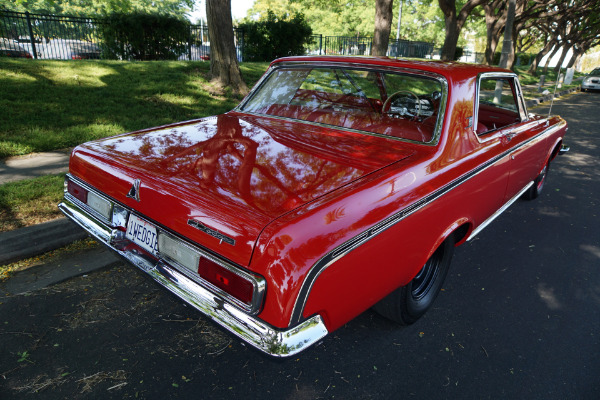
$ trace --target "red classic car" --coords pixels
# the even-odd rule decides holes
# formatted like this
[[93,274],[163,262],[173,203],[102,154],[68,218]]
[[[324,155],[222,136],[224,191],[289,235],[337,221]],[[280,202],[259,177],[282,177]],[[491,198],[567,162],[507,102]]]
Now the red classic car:
[[409,61],[384,58],[320,57],[287,57],[276,61],[237,108],[225,114],[111,137],[77,146],[72,153],[61,210],[88,232],[212,320],[251,345],[273,356],[289,356],[301,351],[371,307],[383,315],[402,324],[412,324],[430,308],[446,277],[454,247],[472,238],[519,197],[536,198],[543,188],[550,163],[560,151],[567,124],[562,118],[528,115],[516,74],[493,67],[431,61]]

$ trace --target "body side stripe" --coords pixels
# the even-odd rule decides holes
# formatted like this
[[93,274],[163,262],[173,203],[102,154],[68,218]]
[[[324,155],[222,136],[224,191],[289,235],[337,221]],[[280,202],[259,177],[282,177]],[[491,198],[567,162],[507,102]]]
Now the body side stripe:
[[486,162],[476,169],[460,177],[422,199],[405,208],[345,242],[326,254],[313,265],[305,278],[295,303],[290,320],[290,326],[297,324],[302,322],[302,313],[313,285],[319,275],[333,263],[353,250],[425,206],[477,175],[505,157],[518,150],[524,146],[546,134],[551,134],[565,126],[566,122],[563,121],[558,124],[548,128],[518,145],[506,151]]

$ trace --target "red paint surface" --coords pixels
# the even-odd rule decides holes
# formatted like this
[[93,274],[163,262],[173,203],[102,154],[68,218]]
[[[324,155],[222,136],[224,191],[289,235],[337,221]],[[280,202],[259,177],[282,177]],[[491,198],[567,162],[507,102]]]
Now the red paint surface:
[[[454,63],[394,60],[385,58],[293,57],[276,62],[336,62],[425,71],[443,76],[448,84],[448,95],[441,135],[436,145],[431,146],[301,122],[233,112],[216,117],[128,134],[85,144],[75,149],[71,161],[71,173],[150,219],[237,264],[264,277],[267,282],[265,302],[259,317],[276,327],[287,327],[299,292],[309,271],[324,255],[375,225],[458,180],[470,178],[330,265],[316,279],[302,315],[322,314],[329,330],[335,329],[362,312],[396,288],[409,282],[440,243],[462,224],[471,232],[538,174],[565,133],[566,124],[555,132],[543,135],[510,155],[506,155],[511,149],[556,124],[564,124],[560,118],[547,119],[538,117],[478,138],[468,120],[474,115],[475,84],[477,74],[501,69]],[[231,246],[188,225],[187,219],[193,219],[234,239],[236,244]],[[140,202],[125,197],[135,178],[141,179]],[[472,177],[469,173],[496,157],[495,162]],[[506,134],[517,128],[524,128],[508,142]]]

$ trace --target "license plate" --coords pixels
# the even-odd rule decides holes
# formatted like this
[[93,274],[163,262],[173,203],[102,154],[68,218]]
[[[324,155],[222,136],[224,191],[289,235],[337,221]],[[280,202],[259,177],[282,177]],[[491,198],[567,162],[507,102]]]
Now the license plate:
[[135,215],[131,214],[128,221],[126,234],[126,238],[141,247],[145,250],[153,254],[157,254],[158,250],[158,240],[156,227],[150,223],[140,218]]

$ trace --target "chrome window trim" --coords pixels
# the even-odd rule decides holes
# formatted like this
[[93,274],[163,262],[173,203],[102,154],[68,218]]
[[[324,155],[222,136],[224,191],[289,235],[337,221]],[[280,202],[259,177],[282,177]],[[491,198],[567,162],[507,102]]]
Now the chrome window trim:
[[302,284],[295,302],[290,319],[290,324],[296,324],[303,320],[302,314],[311,290],[319,275],[336,261],[345,256],[353,250],[367,242],[415,212],[423,208],[447,193],[461,185],[517,150],[544,135],[553,133],[566,125],[566,122],[562,121],[558,124],[547,128],[541,132],[516,146],[509,149],[500,154],[473,170],[458,178],[424,198],[416,202],[350,239],[335,248],[323,256],[311,267]]
[[476,83],[473,116],[473,125],[472,123],[473,132],[480,143],[486,142],[495,136],[493,134],[485,137],[481,137],[477,130],[480,93],[481,81],[484,79],[497,78],[501,79],[514,78],[513,82],[516,82],[515,87],[517,98],[517,107],[519,107],[518,111],[521,121],[508,125],[499,130],[502,130],[514,125],[527,122],[529,118],[525,108],[521,109],[521,107],[525,107],[522,97],[522,93],[518,77],[515,73],[503,72],[487,72],[483,73],[479,73],[476,78]]
[[[403,67],[384,66],[373,64],[361,64],[349,63],[345,61],[339,62],[290,61],[273,65],[272,64],[250,92],[239,105],[235,107],[232,111],[255,116],[267,117],[289,121],[299,122],[311,125],[364,134],[428,146],[436,146],[440,138],[443,125],[446,118],[448,98],[448,83],[445,77],[436,73]],[[295,68],[313,67],[328,68],[344,68],[356,70],[377,72],[398,73],[420,77],[426,77],[430,79],[438,81],[441,85],[442,91],[442,95],[439,107],[438,114],[431,141],[427,142],[416,141],[408,139],[366,131],[333,125],[302,120],[286,117],[243,111],[244,106],[251,100],[254,95],[262,86],[270,74],[275,70],[288,67]]]
[[[192,271],[160,253],[160,247],[157,254],[152,254],[155,258],[166,261],[174,268],[198,284],[204,287],[251,315],[257,315],[262,306],[266,289],[266,282],[264,278],[250,273],[235,265],[212,254],[206,250],[194,244],[187,239],[169,230],[160,224],[104,195],[98,190],[68,173],[64,181],[71,180],[77,184],[113,203],[113,209],[123,210],[127,211],[127,217],[121,227],[126,228],[129,214],[133,214],[156,227],[158,235],[165,234],[178,241],[229,271],[251,282],[253,286],[253,302],[249,305],[243,302],[207,281],[201,277],[193,275]],[[89,215],[88,219],[98,224],[105,225],[104,231],[110,232],[109,236],[103,235],[97,238],[107,245],[129,242],[125,237],[125,233],[117,229],[117,225],[103,218],[98,218],[97,214],[91,212],[90,207],[80,201],[66,191],[62,203],[70,203]],[[83,228],[89,231],[87,223]],[[115,215],[113,211],[113,220]]]

